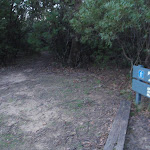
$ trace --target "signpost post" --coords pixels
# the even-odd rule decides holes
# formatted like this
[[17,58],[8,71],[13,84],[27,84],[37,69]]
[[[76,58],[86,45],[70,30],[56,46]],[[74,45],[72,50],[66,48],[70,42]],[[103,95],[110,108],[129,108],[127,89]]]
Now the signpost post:
[[132,84],[132,88],[136,93],[136,104],[140,104],[141,102],[141,95],[143,95],[149,98],[150,98],[150,69],[147,69],[140,65],[138,66],[133,66],[133,75]]

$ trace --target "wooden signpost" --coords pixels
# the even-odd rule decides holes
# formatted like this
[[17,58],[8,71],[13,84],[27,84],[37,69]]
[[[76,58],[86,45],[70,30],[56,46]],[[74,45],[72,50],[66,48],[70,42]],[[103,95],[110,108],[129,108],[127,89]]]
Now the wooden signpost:
[[133,66],[133,77],[132,84],[132,88],[136,93],[136,104],[140,104],[141,102],[141,95],[143,95],[149,98],[150,98],[150,69],[147,69],[140,65],[138,66]]

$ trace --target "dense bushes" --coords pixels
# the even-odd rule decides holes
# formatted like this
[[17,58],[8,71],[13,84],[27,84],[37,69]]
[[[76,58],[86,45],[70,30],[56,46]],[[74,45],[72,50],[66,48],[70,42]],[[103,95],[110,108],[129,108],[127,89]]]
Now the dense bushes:
[[[97,0],[94,1],[90,0],[85,1],[80,10],[76,15],[76,17],[71,20],[71,24],[78,33],[82,33],[81,42],[86,43],[93,47],[97,47],[99,57],[103,59],[107,57],[107,61],[108,60],[112,59],[112,55],[118,62],[118,54],[120,58],[123,54],[127,61],[131,62],[131,65],[141,63],[147,63],[146,60],[148,60],[149,54],[150,44],[150,6],[149,2],[142,0],[138,0],[134,1],[130,0],[115,0],[117,1]],[[104,40],[106,46],[107,44],[107,48],[103,49],[102,44]]]
[[1,9],[0,16],[0,42],[1,40],[0,47],[0,64],[1,62],[4,66],[5,65],[9,62],[12,62],[16,57],[19,51],[24,50],[25,46],[22,45],[27,45],[27,43],[25,41],[25,26],[23,21],[21,18],[21,13],[20,15],[21,7],[19,11],[18,9],[18,5],[16,2],[15,4],[11,1],[0,0],[0,11]]
[[1,12],[0,15],[0,38],[1,42],[0,47],[0,60],[4,63],[12,58],[16,57],[18,52],[40,51],[47,50],[53,52],[62,62],[73,66],[77,66],[83,63],[87,64],[91,61],[99,65],[107,64],[109,62],[119,65],[125,66],[129,64],[141,64],[148,65],[150,57],[150,2],[145,0],[115,0],[117,1],[109,0],[88,0],[84,1],[78,0],[67,0],[63,1],[59,0],[49,0],[45,1],[35,0],[27,0],[29,1],[21,0],[7,1],[1,0],[0,5]]
[[66,16],[65,12],[60,12],[60,10],[55,8],[57,10],[53,10],[51,13],[47,12],[43,14],[43,18],[41,21],[37,21],[33,23],[31,33],[30,31],[28,41],[37,51],[41,51],[46,50],[51,51],[59,58],[63,61],[65,61],[66,57],[67,54],[68,56],[68,52],[70,49],[70,45],[71,39],[70,26],[66,20],[69,20],[68,16]]

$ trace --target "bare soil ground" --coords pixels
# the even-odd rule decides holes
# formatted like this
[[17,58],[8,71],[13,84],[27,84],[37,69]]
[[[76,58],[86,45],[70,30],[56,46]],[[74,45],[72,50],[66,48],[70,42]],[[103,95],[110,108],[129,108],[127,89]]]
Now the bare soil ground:
[[145,112],[143,111],[136,115],[131,117],[129,123],[128,131],[127,133],[125,146],[125,150],[150,150],[150,114],[149,112]]
[[[88,71],[82,70],[76,70],[59,67],[57,63],[52,61],[47,53],[46,53],[41,56],[29,59],[21,60],[18,65],[6,68],[0,69],[0,150],[96,150],[103,149],[104,145],[120,102],[123,98],[117,90],[113,90],[117,87],[123,88],[123,84],[122,82],[117,85],[116,80],[111,77],[112,72],[109,72],[110,75],[108,79],[105,79],[107,73],[104,70],[102,74],[97,75]],[[133,115],[130,120],[129,129],[126,142],[126,150],[150,150],[149,113],[145,115],[145,111],[139,114]],[[125,78],[125,74],[121,74],[122,79]],[[104,78],[106,83],[101,82]]]

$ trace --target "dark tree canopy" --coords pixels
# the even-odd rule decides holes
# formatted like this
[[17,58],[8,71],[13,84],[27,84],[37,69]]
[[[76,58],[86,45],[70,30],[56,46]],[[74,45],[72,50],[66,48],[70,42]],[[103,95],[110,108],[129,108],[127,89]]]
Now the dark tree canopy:
[[24,55],[30,53],[45,51],[49,51],[64,63],[75,67],[91,62],[100,65],[104,65],[110,62],[117,65],[126,66],[136,64],[140,64],[149,65],[150,57],[150,2],[145,0],[93,0],[88,0],[84,1],[80,0],[48,0],[44,1],[38,0],[1,0],[0,3],[0,56],[0,62],[5,66],[8,62],[10,63],[20,54]]

